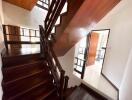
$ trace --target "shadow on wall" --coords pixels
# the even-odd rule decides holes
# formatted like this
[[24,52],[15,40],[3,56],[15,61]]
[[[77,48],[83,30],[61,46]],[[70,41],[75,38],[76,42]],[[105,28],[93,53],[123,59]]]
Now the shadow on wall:
[[69,76],[69,80],[68,87],[72,87],[76,85],[80,85],[81,81],[80,79],[73,75],[73,72],[74,60],[75,46],[73,46],[64,56],[60,57],[58,57],[59,60],[62,67],[66,72],[66,76],[67,74]]
[[125,75],[124,75],[122,83],[120,89],[120,100],[131,100],[132,98],[132,94],[131,96],[132,90],[132,77],[131,79],[132,73],[132,48],[130,54],[131,55],[129,55],[127,64],[126,65]]

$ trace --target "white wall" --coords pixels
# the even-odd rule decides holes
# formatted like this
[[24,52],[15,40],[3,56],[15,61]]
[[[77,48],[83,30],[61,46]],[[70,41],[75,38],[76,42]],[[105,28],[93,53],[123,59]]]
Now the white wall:
[[[103,70],[103,72],[112,82],[114,84],[119,88],[120,92],[120,100],[131,100],[132,97],[130,93],[132,93],[132,78],[131,80],[132,72],[132,66],[131,68],[132,62],[132,53],[129,52],[132,52],[131,47],[132,49],[132,4],[132,0],[123,0],[112,10],[97,24],[95,29],[107,29],[109,28],[111,30],[108,43],[108,47],[106,51],[106,55]],[[72,71],[73,73],[73,61],[72,63],[73,58],[74,54],[73,56],[75,50],[70,50],[66,55],[60,58],[61,63],[65,70],[72,76],[73,76]],[[74,83],[71,84],[76,84],[77,80],[74,82],[75,81],[70,81]],[[122,82],[122,86],[121,84]],[[79,81],[80,83],[80,80]]]
[[8,24],[22,26],[30,28],[38,28],[38,25],[43,25],[44,23],[44,21],[47,11],[44,10],[35,6],[32,10],[33,11],[29,11],[19,7],[3,1],[4,18],[4,24]]
[[[2,26],[3,20],[3,13],[2,4],[2,0],[0,0],[0,55],[3,48],[4,48],[3,41],[3,34],[1,24]],[[2,89],[0,85],[0,100],[2,100]],[[2,74],[1,70],[0,71],[0,84],[2,80]],[[0,57],[0,69],[1,69],[2,65],[1,60],[1,55]]]
[[1,44],[3,40],[3,35],[2,28],[2,24],[4,19],[3,18],[3,13],[2,4],[2,0],[0,0],[0,48],[2,48],[2,45]]
[[131,47],[131,52],[129,54],[128,63],[127,61],[125,73],[120,89],[120,98],[119,96],[120,100],[131,100],[132,98],[132,77],[131,79],[132,75],[132,49]]
[[96,29],[101,29],[110,28],[110,30],[111,30],[109,39],[108,43],[108,47],[106,51],[105,63],[104,64],[103,73],[119,88],[121,84],[122,79],[124,74],[124,71],[126,67],[126,65],[130,51],[130,49],[132,46],[132,13],[132,8],[131,3],[132,5],[132,0],[122,0],[111,12],[100,21],[101,22],[97,24]]
[[60,63],[63,68],[66,72],[66,75],[68,75],[70,79],[69,82],[69,87],[72,87],[76,85],[80,85],[81,81],[80,79],[73,75],[73,69],[74,63],[74,59],[75,47],[72,47],[64,56],[60,57],[59,58]]

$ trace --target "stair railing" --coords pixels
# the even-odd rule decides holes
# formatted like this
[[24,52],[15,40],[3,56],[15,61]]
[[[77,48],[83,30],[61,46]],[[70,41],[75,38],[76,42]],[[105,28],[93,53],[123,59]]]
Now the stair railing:
[[69,77],[65,75],[65,72],[61,66],[58,60],[56,55],[55,54],[51,45],[50,40],[47,39],[45,34],[44,34],[45,32],[43,26],[39,26],[40,30],[40,34],[41,38],[40,36],[41,44],[41,50],[42,50],[41,52],[43,56],[47,61],[47,65],[49,68],[50,72],[53,77],[53,82],[57,90],[58,94],[60,98],[60,100],[63,100],[64,96],[64,92],[66,91],[68,84]]
[[45,10],[48,10],[50,5],[50,0],[38,0],[37,4],[35,5]]
[[44,26],[45,24],[45,30],[46,38],[48,38],[57,20],[66,2],[66,0],[52,0],[52,2],[49,8],[45,21]]
[[[3,27],[3,32],[5,45],[7,52],[10,46],[10,50],[12,46],[15,50],[16,49],[19,47],[19,49],[22,45],[23,44],[40,44],[40,40],[39,42],[40,36],[38,36],[39,34],[39,30],[26,28],[23,28],[19,26],[9,25],[2,25]],[[36,38],[37,40],[38,41],[34,40],[36,41],[32,41],[33,38]],[[22,39],[22,37],[25,38],[26,38],[26,39]],[[28,37],[28,40],[25,40],[27,39]]]

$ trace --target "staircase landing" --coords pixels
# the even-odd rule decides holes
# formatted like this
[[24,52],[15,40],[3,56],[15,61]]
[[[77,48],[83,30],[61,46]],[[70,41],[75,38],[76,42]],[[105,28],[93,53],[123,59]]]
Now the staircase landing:
[[74,90],[71,94],[66,100],[108,100],[95,92],[89,89],[87,89],[87,87],[83,84],[81,84],[81,85],[74,89]]
[[35,54],[39,54],[40,52],[40,45],[38,44],[30,44],[26,45],[21,45],[24,47],[18,48],[9,49],[7,52],[6,50],[3,56],[8,57],[15,56],[26,55]]

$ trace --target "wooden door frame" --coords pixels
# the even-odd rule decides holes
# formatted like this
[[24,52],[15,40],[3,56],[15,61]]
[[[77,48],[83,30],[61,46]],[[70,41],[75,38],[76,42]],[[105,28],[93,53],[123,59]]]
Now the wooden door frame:
[[[86,48],[86,52],[87,51],[85,55],[86,58],[85,58],[87,62],[88,57],[87,56],[88,50],[89,52],[89,47],[87,47],[91,44],[88,44],[89,39],[88,41],[88,35],[89,35],[94,31],[103,31],[108,30],[109,31],[108,34],[106,46],[107,49],[109,37],[110,33],[110,29],[99,29],[97,30],[93,30],[90,32],[89,33],[87,36],[87,41],[86,46],[87,44]],[[101,70],[101,75],[105,76],[106,77],[103,73],[102,70],[103,72],[104,63],[106,52],[106,51],[105,49],[104,57]],[[83,76],[84,78],[85,69],[84,67],[84,71]],[[86,61],[85,63],[85,68],[86,66]]]

